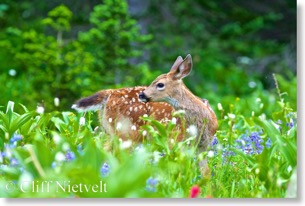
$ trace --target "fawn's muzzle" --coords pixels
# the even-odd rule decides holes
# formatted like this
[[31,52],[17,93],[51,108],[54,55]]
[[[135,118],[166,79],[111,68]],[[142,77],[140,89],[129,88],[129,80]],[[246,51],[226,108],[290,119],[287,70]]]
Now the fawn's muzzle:
[[144,94],[146,93],[142,92],[139,94],[139,99],[144,102],[148,102],[149,100],[149,98]]

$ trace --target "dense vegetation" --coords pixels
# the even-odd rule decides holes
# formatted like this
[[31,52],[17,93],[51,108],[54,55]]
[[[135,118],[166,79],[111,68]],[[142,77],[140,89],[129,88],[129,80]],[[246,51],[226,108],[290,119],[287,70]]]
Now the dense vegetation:
[[[0,106],[0,197],[295,197],[297,162],[297,88],[295,64],[295,2],[279,0],[267,5],[261,2],[227,1],[218,3],[213,1],[148,1],[139,5],[141,12],[135,12],[131,9],[140,10],[131,2],[129,11],[127,2],[119,0],[89,1],[54,5],[45,1],[18,1],[4,0],[0,5],[0,80],[2,84]],[[88,95],[100,89],[149,84],[158,74],[168,71],[177,56],[184,56],[188,53],[192,54],[194,62],[193,73],[184,81],[196,95],[209,100],[218,117],[220,126],[208,150],[200,154],[196,154],[196,145],[192,136],[186,137],[186,141],[178,143],[174,131],[175,121],[165,126],[148,117],[149,126],[141,128],[148,138],[140,145],[120,141],[118,137],[110,136],[95,128],[98,124],[95,113],[78,114],[70,109],[73,102],[80,97]],[[82,185],[106,184],[108,192],[85,192],[78,189],[62,190],[54,181],[68,185]],[[197,165],[204,158],[208,158],[209,171],[203,173]],[[42,191],[39,187],[43,181],[51,183],[50,192]],[[29,184],[23,182],[32,182],[37,191],[32,192]],[[105,150],[105,145],[111,141],[112,150]]]

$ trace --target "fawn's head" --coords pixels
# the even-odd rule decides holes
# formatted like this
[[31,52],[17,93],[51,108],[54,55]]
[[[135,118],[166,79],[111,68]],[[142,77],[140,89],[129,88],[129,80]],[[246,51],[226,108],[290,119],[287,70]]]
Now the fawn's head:
[[153,102],[165,102],[170,103],[173,107],[175,104],[175,100],[173,97],[175,93],[178,88],[181,88],[182,80],[184,77],[188,76],[191,71],[192,67],[192,59],[190,54],[189,54],[185,57],[184,61],[181,56],[178,57],[173,65],[171,69],[167,74],[163,74],[159,76],[142,92],[139,95],[140,100],[144,102],[152,101]]

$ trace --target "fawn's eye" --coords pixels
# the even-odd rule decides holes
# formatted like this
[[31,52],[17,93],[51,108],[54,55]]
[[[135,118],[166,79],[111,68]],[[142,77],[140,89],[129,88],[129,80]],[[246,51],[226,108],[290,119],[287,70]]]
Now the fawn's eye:
[[163,90],[165,87],[164,83],[158,83],[156,86],[158,90]]

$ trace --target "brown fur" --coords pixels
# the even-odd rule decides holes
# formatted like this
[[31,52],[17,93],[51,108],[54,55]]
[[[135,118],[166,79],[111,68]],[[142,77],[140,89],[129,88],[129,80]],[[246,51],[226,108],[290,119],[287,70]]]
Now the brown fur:
[[[172,120],[172,113],[176,110],[185,110],[186,126],[194,125],[198,130],[199,146],[204,149],[211,141],[213,136],[218,128],[218,124],[216,116],[209,104],[207,100],[203,100],[193,94],[182,82],[182,78],[186,77],[190,73],[192,66],[192,61],[189,54],[184,61],[181,56],[177,58],[169,73],[163,74],[156,78],[149,87],[139,87],[116,89],[102,90],[91,96],[79,100],[72,108],[82,111],[87,110],[99,109],[101,124],[107,133],[119,135],[123,140],[130,139],[136,142],[142,141],[143,136],[139,131],[140,127],[146,123],[140,118],[146,115],[154,118],[157,120],[166,122]],[[182,126],[178,118],[177,128],[181,131],[177,141],[184,140],[186,130]],[[163,90],[157,89],[157,83],[162,83],[166,86]],[[139,93],[144,94],[147,99],[139,99]]]

